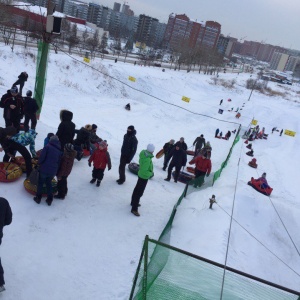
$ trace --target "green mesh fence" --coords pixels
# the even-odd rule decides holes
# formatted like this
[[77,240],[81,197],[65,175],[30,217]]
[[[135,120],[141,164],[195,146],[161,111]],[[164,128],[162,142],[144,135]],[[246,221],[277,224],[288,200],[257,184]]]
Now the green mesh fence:
[[[157,300],[161,299],[166,300],[178,300],[182,299],[187,300],[215,299],[234,300],[238,299],[257,300],[281,300],[298,299],[300,293],[285,288],[246,274],[228,267],[224,273],[224,266],[220,264],[212,262],[203,258],[146,237],[140,262],[140,267],[136,275],[136,280],[129,299],[140,300]],[[154,259],[157,268],[162,267],[159,273],[153,268],[149,268]],[[161,262],[164,266],[158,266]]]

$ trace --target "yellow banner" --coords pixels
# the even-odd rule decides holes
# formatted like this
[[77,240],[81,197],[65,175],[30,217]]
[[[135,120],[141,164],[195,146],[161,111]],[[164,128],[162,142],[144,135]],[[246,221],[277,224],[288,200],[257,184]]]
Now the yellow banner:
[[286,135],[294,137],[296,134],[296,132],[288,130],[285,130],[284,133]]
[[90,59],[85,57],[84,58],[84,62],[90,63]]
[[190,102],[190,98],[186,97],[187,96],[182,96],[182,100],[188,103]]
[[258,121],[253,119],[251,123],[253,125],[257,125]]
[[136,78],[131,76],[130,75],[128,79],[133,82],[136,82]]

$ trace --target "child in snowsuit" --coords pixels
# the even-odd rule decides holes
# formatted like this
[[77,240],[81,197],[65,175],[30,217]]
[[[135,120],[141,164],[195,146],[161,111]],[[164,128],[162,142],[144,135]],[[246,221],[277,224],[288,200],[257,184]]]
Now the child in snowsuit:
[[61,160],[59,169],[56,175],[58,180],[57,185],[57,189],[58,193],[54,196],[54,198],[63,200],[67,194],[68,192],[67,179],[71,172],[73,167],[75,157],[76,157],[77,153],[74,149],[74,147],[71,143],[67,143],[64,147],[64,152],[62,157]]
[[46,138],[44,140],[44,148],[49,142],[51,137],[54,136],[54,133],[48,133]]
[[212,195],[212,198],[209,199],[210,204],[209,209],[212,209],[213,204],[216,203],[217,203],[215,197],[215,195]]
[[256,180],[257,181],[259,181],[261,185],[262,190],[263,189],[270,188],[266,179],[266,173],[264,172],[261,177]]
[[190,164],[194,164],[196,165],[195,172],[195,179],[199,178],[197,179],[199,180],[195,180],[194,188],[195,186],[195,188],[199,186],[203,185],[205,175],[208,177],[210,174],[212,166],[211,161],[207,156],[207,154],[203,155],[200,155],[192,159],[189,163]]
[[89,182],[92,184],[96,182],[97,179],[97,181],[96,186],[99,187],[102,180],[104,176],[104,171],[107,165],[109,171],[111,168],[111,161],[109,153],[107,150],[107,143],[103,141],[101,142],[96,144],[96,149],[90,157],[88,161],[89,166],[91,167],[91,163],[93,162],[94,166],[92,173],[92,180]]

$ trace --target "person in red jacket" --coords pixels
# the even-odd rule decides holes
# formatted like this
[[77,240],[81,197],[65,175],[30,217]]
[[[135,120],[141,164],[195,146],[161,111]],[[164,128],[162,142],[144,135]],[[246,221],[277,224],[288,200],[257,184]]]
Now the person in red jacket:
[[92,180],[89,182],[92,184],[96,182],[97,179],[97,181],[96,186],[99,187],[102,180],[104,176],[104,171],[107,165],[109,171],[111,168],[111,161],[109,153],[107,150],[107,144],[105,141],[101,141],[103,142],[96,143],[96,149],[90,157],[88,161],[89,166],[91,167],[91,163],[93,162],[94,167],[92,173]]
[[74,146],[70,143],[66,143],[64,147],[64,152],[61,161],[59,169],[56,176],[58,180],[57,185],[57,189],[58,193],[54,196],[55,199],[59,199],[64,200],[64,199],[68,192],[67,179],[71,172],[73,167],[75,157],[77,156],[77,151],[74,150]]
[[195,184],[194,187],[201,186],[204,182],[204,177],[206,174],[207,178],[210,174],[212,166],[211,161],[208,157],[207,159],[207,154],[203,154],[205,155],[200,155],[192,159],[189,163],[190,164],[194,164],[196,165],[195,172],[195,179],[200,178],[197,180],[195,180]]

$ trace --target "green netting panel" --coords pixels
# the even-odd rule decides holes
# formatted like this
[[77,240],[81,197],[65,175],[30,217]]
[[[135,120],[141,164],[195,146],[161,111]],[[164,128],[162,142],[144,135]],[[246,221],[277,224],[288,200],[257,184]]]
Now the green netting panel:
[[[146,270],[143,268],[145,261],[141,264],[138,281],[140,283],[135,288],[132,299],[139,300],[157,300],[161,299],[166,300],[196,300],[209,299],[236,300],[240,299],[255,300],[296,300],[299,296],[246,277],[228,270],[224,272],[224,268],[202,260],[200,258],[194,257],[175,248],[171,249],[166,245],[156,244],[157,242],[150,240],[148,244],[149,253],[152,253],[150,261]],[[165,260],[166,256],[167,259],[162,270],[158,274],[154,268],[150,268],[150,264],[159,265],[159,261]],[[223,286],[223,277],[225,273],[224,282]],[[145,285],[143,288],[143,281]]]

